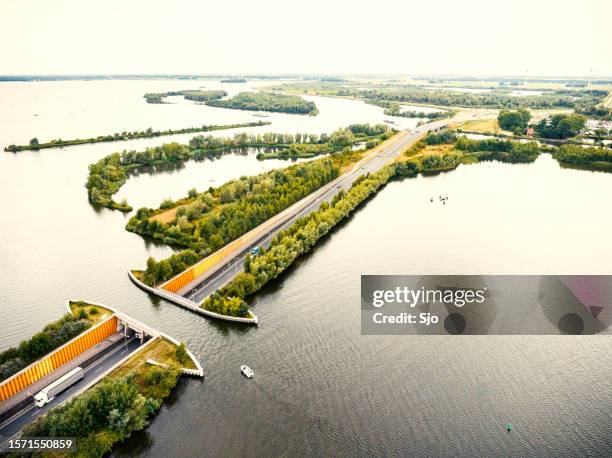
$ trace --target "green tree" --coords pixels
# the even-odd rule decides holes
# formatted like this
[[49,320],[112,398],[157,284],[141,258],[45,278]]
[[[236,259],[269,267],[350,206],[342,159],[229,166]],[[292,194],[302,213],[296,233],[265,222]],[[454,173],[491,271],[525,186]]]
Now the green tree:
[[177,346],[176,351],[176,357],[181,364],[185,365],[189,360],[189,356],[186,350],[184,343],[181,343]]
[[520,134],[524,133],[530,119],[531,119],[531,113],[527,110],[522,108],[516,111],[501,110],[498,116],[498,121],[501,128],[512,132],[516,134]]

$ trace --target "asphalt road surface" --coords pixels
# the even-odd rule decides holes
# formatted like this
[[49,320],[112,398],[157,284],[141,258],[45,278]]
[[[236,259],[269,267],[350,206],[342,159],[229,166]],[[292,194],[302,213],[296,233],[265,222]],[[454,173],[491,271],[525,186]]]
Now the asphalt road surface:
[[128,355],[140,347],[140,340],[134,337],[128,337],[107,354],[103,356],[84,369],[84,378],[61,393],[49,403],[38,409],[34,403],[17,413],[0,425],[0,446],[18,433],[28,424],[54,407],[58,405],[71,396],[79,393],[92,381],[106,372],[115,364]]

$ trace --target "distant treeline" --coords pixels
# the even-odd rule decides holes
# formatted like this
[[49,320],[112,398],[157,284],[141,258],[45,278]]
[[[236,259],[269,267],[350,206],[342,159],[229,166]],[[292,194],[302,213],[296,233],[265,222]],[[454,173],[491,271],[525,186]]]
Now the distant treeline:
[[141,131],[128,131],[90,138],[65,140],[59,139],[43,143],[40,143],[37,138],[31,138],[29,145],[11,145],[3,149],[8,152],[14,152],[28,150],[38,150],[42,149],[96,143],[120,141],[171,135],[200,132],[214,131],[219,130],[267,125],[272,123],[268,121],[253,122],[229,125],[203,125],[199,127],[193,127],[177,129],[171,129],[160,131],[155,131],[151,128]]
[[429,105],[466,107],[501,108],[513,109],[526,108],[538,109],[587,107],[600,103],[608,94],[608,90],[589,90],[567,89],[552,91],[546,94],[516,97],[505,93],[496,92],[486,93],[473,93],[420,87],[404,85],[390,85],[367,88],[354,87],[346,85],[304,84],[289,83],[274,88],[280,90],[289,90],[297,92],[309,92],[324,95],[359,98],[368,101],[382,101],[404,103],[417,103]]
[[608,108],[604,106],[600,105],[590,104],[576,107],[575,112],[582,115],[586,116],[590,118],[598,119],[608,121],[612,121],[612,108]]
[[242,78],[232,78],[228,79],[223,79],[219,82],[224,83],[246,83],[247,81],[246,79]]
[[307,101],[298,96],[273,93],[257,92],[241,92],[229,99],[219,100],[211,100],[205,103],[210,106],[255,111],[262,111],[316,115],[318,112],[316,105],[312,102]]
[[394,89],[357,90],[357,96],[369,99],[375,99],[402,102],[409,102],[448,106],[475,107],[516,108],[573,108],[580,103],[599,103],[609,92],[602,90],[594,90],[580,91],[564,90],[556,91],[550,94],[516,97],[491,93],[481,93],[477,94],[452,91],[430,91],[418,88],[406,88]]
[[147,93],[143,96],[146,100],[147,103],[156,104],[162,104],[169,103],[164,99],[169,96],[182,96],[186,99],[198,102],[207,102],[211,100],[219,99],[226,96],[227,92],[220,90],[182,90],[180,91],[172,91],[161,93]]

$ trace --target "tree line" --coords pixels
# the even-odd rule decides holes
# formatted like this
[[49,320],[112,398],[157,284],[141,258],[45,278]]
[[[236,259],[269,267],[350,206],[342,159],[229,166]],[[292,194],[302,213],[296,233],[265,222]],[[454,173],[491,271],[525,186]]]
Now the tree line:
[[369,101],[381,101],[403,103],[417,103],[429,105],[448,106],[516,109],[521,108],[572,108],[599,104],[608,94],[608,90],[575,90],[567,89],[557,90],[547,94],[517,97],[496,91],[488,93],[474,93],[444,90],[434,90],[425,87],[392,85],[369,88],[362,88],[343,86],[294,84],[279,86],[278,90],[289,89],[293,91],[319,93],[325,95],[333,95],[345,97],[354,97]]
[[553,156],[562,163],[580,165],[591,165],[602,168],[612,169],[612,149],[603,147],[583,147],[578,145],[566,144],[561,146],[554,152]]
[[23,341],[16,347],[10,348],[0,353],[0,381],[5,380],[38,359],[54,350],[78,335],[90,327],[92,323],[84,317],[77,317],[69,313],[58,320],[46,325],[43,330],[37,333],[29,339]]
[[244,127],[252,127],[272,124],[269,121],[263,121],[246,123],[229,125],[204,125],[197,127],[193,127],[177,129],[157,130],[155,131],[151,128],[141,131],[124,131],[120,133],[115,133],[111,135],[106,135],[82,139],[73,139],[67,140],[57,139],[42,143],[35,137],[31,139],[28,145],[18,145],[12,144],[3,149],[8,152],[14,152],[26,150],[38,150],[42,149],[95,143],[121,141],[136,139],[147,138],[180,134],[211,131]]
[[315,115],[319,113],[315,103],[305,100],[298,96],[274,93],[258,92],[241,92],[228,99],[219,99],[207,101],[206,104],[210,106],[243,110],[262,111]]
[[255,146],[276,146],[279,140],[283,141],[295,138],[276,134],[251,135],[244,133],[237,133],[233,137],[197,136],[191,139],[188,145],[181,144],[174,142],[148,148],[142,151],[131,150],[109,155],[90,165],[88,179],[86,185],[88,192],[89,201],[94,204],[126,212],[132,211],[132,207],[126,202],[115,202],[112,197],[127,180],[127,172],[143,166],[156,165],[193,159],[218,157],[220,152],[230,153],[234,148],[241,148]]
[[575,114],[558,114],[554,115],[550,118],[544,119],[535,125],[535,130],[538,136],[545,138],[564,139],[576,136],[586,125],[586,119],[585,115],[573,113]]
[[168,103],[165,99],[169,96],[182,96],[186,99],[198,102],[206,102],[222,98],[227,96],[227,92],[220,90],[182,90],[180,91],[172,91],[160,93],[147,93],[143,96],[147,103],[156,104],[163,104]]

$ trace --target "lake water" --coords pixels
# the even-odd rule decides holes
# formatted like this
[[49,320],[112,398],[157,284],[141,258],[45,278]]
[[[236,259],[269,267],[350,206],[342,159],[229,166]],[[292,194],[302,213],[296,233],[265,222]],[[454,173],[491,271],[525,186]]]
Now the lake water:
[[[0,251],[2,255],[0,349],[15,344],[62,314],[64,300],[84,298],[114,306],[186,343],[204,365],[205,380],[184,379],[147,430],[135,435],[115,451],[115,455],[177,456],[290,455],[425,455],[482,456],[605,455],[611,448],[612,361],[609,335],[526,337],[360,336],[359,274],[532,273],[612,274],[611,213],[612,178],[609,174],[563,169],[547,154],[528,166],[490,162],[460,167],[454,172],[390,183],[277,282],[254,298],[259,327],[244,327],[208,320],[141,292],[129,282],[125,269],[142,266],[148,256],[166,257],[171,251],[123,230],[129,215],[91,207],[84,188],[88,165],[114,150],[160,144],[168,138],[0,155],[0,193],[2,200]],[[148,91],[204,86],[213,89],[222,86],[210,81],[0,83],[1,145],[53,137],[83,136],[125,130],[248,121],[249,113],[188,104],[146,105],[140,95]],[[201,189],[250,172],[255,173],[280,163],[258,162],[251,155],[228,155],[218,160],[187,163],[183,167],[161,174],[141,174],[129,180],[119,195],[135,205],[156,205],[164,197],[181,197],[191,186]],[[353,122],[383,121],[382,109],[356,101],[310,97],[322,112],[316,118],[271,114],[272,125],[262,130],[313,132],[329,131]],[[239,365],[246,363],[256,371],[251,382],[240,375]],[[446,206],[429,203],[429,197],[446,193],[450,200]],[[512,434],[503,429],[508,421],[515,425]],[[70,123],[68,109],[80,114]],[[119,93],[113,105],[106,98]]]

